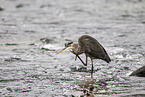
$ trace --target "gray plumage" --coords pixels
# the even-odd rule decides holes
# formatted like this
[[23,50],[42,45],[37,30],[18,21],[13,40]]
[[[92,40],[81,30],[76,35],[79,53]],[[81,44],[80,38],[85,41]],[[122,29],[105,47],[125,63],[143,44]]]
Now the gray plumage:
[[82,52],[86,54],[88,56],[93,59],[101,59],[107,62],[108,64],[111,60],[106,51],[103,47],[97,40],[92,37],[87,35],[84,35],[82,36],[78,39],[78,42],[81,48]]

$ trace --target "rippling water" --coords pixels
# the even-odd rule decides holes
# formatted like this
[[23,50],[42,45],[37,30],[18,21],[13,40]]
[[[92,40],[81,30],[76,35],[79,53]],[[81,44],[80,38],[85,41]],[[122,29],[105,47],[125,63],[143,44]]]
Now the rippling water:
[[[23,96],[36,97],[77,96],[83,95],[100,96],[145,96],[145,78],[141,77],[129,76],[130,73],[139,68],[145,65],[145,1],[143,0],[70,0],[7,0],[1,0],[0,3],[0,96],[17,96],[21,97]],[[64,47],[64,43],[71,40],[76,42],[79,37],[85,33],[94,37],[102,44],[109,54],[112,60],[110,64],[105,63],[104,61],[98,60],[94,61],[95,68],[94,79],[90,79],[90,72],[91,65],[83,69],[83,66],[79,60],[75,61],[74,58],[75,56],[69,52],[65,52],[58,55],[55,54]],[[84,55],[80,56],[85,59]]]

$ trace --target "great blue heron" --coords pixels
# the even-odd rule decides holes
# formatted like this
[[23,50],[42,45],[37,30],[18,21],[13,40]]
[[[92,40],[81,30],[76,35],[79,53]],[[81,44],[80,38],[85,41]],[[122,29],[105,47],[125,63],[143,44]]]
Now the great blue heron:
[[[93,59],[101,59],[107,62],[108,64],[111,60],[105,49],[103,47],[96,39],[92,37],[87,35],[85,35],[81,36],[78,40],[78,43],[75,43],[71,42],[67,44],[65,44],[65,48],[61,51],[56,54],[58,54],[64,51],[69,49],[72,53],[76,55],[75,61],[77,57],[79,58],[82,63],[86,66],[87,66],[87,58],[90,57],[92,65],[91,74],[91,79],[93,76],[93,67],[94,69],[93,64]],[[80,54],[84,53],[85,53],[86,57],[86,63],[82,62],[84,61],[79,57]]]

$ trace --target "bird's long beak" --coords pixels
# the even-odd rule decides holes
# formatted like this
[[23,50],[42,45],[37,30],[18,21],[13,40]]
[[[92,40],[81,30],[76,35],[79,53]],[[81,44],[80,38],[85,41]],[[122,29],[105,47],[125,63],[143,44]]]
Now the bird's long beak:
[[73,47],[65,47],[65,48],[61,50],[61,51],[56,54],[58,54],[67,50],[71,49]]

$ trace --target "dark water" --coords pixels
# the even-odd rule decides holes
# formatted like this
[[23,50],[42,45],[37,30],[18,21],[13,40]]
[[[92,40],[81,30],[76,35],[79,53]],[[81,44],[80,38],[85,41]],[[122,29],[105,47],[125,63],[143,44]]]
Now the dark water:
[[[145,78],[139,77],[129,76],[130,73],[139,68],[145,65],[145,0],[0,0],[0,96],[14,96],[21,97],[25,96],[32,97],[40,97],[73,96],[81,96],[85,90],[89,92],[91,96],[115,96],[145,96]],[[90,72],[91,65],[88,65],[87,69],[81,70],[83,66],[79,60],[75,61],[74,58],[75,56],[69,52],[65,52],[58,55],[55,54],[64,47],[64,42],[71,40],[76,42],[79,37],[84,34],[88,34],[94,37],[102,44],[109,54],[112,60],[110,64],[105,63],[104,61],[98,60],[94,60],[95,68],[94,79],[90,79]],[[82,54],[81,58],[85,58]]]

